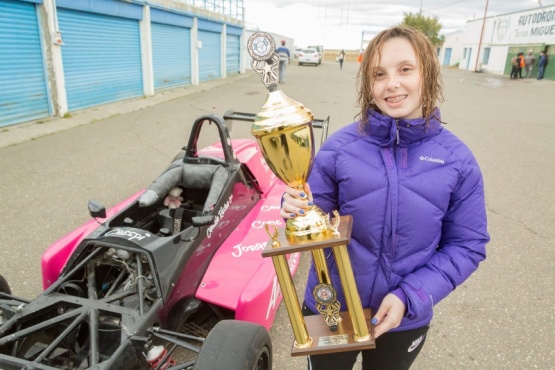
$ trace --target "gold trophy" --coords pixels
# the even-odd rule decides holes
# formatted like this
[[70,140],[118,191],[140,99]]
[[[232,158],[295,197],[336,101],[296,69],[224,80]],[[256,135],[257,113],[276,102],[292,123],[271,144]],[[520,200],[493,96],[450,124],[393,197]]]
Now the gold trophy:
[[[372,333],[370,309],[363,309],[357,290],[347,249],[352,227],[352,217],[340,216],[335,210],[333,221],[315,204],[302,216],[287,220],[285,234],[281,236],[277,229],[270,230],[269,225],[264,225],[271,241],[261,256],[272,258],[295,338],[290,355],[296,356],[376,348]],[[256,138],[265,159],[274,174],[290,187],[303,189],[312,168],[314,156],[314,141],[312,128],[313,114],[301,104],[287,97],[277,87],[277,72],[279,57],[275,52],[275,42],[269,34],[257,31],[248,40],[247,48],[252,58],[252,67],[261,77],[269,92],[267,99],[259,113],[255,117],[250,133]],[[324,318],[318,315],[303,317],[285,254],[311,250],[319,281],[313,292],[318,310]],[[337,294],[332,284],[323,248],[332,248],[338,268],[348,310],[340,313],[340,304],[337,300]]]

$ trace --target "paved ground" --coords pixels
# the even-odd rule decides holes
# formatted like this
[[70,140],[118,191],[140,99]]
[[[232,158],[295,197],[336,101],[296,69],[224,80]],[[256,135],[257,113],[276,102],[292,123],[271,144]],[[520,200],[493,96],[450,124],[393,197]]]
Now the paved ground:
[[[484,173],[491,240],[488,246],[488,258],[471,278],[437,306],[428,341],[413,369],[555,369],[555,294],[555,172],[553,111],[554,81],[510,80],[506,77],[446,69],[444,73],[446,102],[441,106],[446,127],[463,139],[475,153]],[[40,292],[40,256],[47,246],[88,219],[86,203],[92,197],[109,206],[149,184],[186,142],[193,119],[213,110],[221,114],[228,109],[256,113],[263,103],[266,93],[263,85],[253,72],[244,75],[195,87],[169,91],[152,98],[121,102],[80,112],[67,119],[47,119],[0,129],[0,272],[6,276],[16,294],[30,299]],[[305,104],[318,118],[331,117],[331,131],[351,121],[355,113],[355,80],[358,64],[348,62],[340,72],[337,64],[329,62],[317,67],[288,66],[286,85],[280,87],[290,97]],[[271,333],[275,348],[274,369],[284,370],[305,368],[305,359],[289,357],[292,335],[283,305]],[[248,124],[235,124],[231,137],[250,137]],[[301,290],[308,261],[305,257],[296,280]],[[210,137],[201,147],[214,139]]]

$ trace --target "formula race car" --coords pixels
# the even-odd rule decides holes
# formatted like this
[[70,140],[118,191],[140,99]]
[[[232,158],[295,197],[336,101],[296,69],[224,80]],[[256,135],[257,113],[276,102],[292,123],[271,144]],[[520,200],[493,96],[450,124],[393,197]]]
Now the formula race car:
[[[194,122],[188,144],[159,177],[143,190],[108,210],[97,201],[91,200],[88,206],[92,219],[48,248],[42,257],[43,293],[31,301],[13,295],[5,279],[0,276],[0,369],[157,369],[166,370],[189,369],[272,369],[272,343],[268,333],[282,297],[272,261],[260,256],[269,239],[264,227],[265,222],[281,228],[285,224],[279,214],[281,196],[285,186],[272,172],[264,160],[256,141],[249,139],[230,140],[227,121],[254,121],[254,114],[227,112],[224,116],[204,115]],[[201,150],[196,149],[202,126],[208,122],[217,126],[221,141]],[[290,254],[287,261],[293,275],[297,269],[300,255]],[[323,128],[322,139],[327,133],[327,120],[314,120],[314,126]]]

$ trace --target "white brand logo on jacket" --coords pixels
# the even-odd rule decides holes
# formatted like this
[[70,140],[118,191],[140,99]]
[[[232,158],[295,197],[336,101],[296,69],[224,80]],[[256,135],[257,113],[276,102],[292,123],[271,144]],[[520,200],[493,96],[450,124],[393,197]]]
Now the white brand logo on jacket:
[[426,161],[431,162],[444,164],[444,160],[439,158],[434,158],[426,156],[421,156],[418,158],[422,161]]

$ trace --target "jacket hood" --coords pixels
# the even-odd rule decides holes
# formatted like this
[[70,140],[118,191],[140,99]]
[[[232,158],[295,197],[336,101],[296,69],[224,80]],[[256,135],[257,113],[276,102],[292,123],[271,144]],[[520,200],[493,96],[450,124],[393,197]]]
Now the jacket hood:
[[364,130],[374,142],[383,147],[390,146],[395,142],[400,146],[405,147],[413,145],[425,140],[436,135],[442,130],[440,116],[440,110],[436,108],[427,123],[425,118],[409,119],[396,119],[392,117],[383,115],[377,111],[373,110],[369,111],[367,121]]

